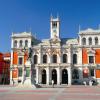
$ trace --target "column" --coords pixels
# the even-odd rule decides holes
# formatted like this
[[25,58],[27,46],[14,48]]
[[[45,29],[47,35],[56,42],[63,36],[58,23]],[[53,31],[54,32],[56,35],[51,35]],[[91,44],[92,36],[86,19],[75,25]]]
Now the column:
[[71,67],[69,67],[68,70],[68,85],[71,85],[72,76],[71,71]]
[[57,85],[60,85],[60,68],[58,66],[57,71]]
[[36,84],[40,83],[39,82],[39,69],[40,68],[36,67]]
[[62,63],[62,55],[58,55],[59,60],[58,63]]
[[42,59],[41,54],[42,56],[41,49],[42,47],[40,45],[40,48],[38,58],[38,63],[41,64],[42,63]]
[[10,71],[10,84],[13,84],[12,79],[12,74],[13,62],[13,50],[11,50],[11,58]]
[[94,78],[96,78],[96,69],[94,67]]
[[50,74],[49,65],[46,70],[46,84],[49,85],[50,81],[49,83],[50,79],[50,75],[49,77]]
[[10,84],[12,85],[13,84],[12,77],[12,69],[10,69]]
[[72,50],[72,45],[70,45],[68,52],[68,63],[72,64],[72,51],[71,48]]
[[78,73],[79,71],[79,81],[82,82],[83,78],[83,72],[82,68],[79,68]]
[[47,59],[48,61],[46,62],[51,63],[51,55],[48,54],[47,57],[49,58]]

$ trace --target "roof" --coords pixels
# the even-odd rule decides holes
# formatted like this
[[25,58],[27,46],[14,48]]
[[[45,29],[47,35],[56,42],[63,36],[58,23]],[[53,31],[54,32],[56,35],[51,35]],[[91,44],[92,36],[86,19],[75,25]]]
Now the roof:
[[19,33],[12,33],[12,37],[20,37],[18,38],[23,37],[32,37],[34,36],[30,33],[32,32],[23,32]]
[[100,34],[100,29],[95,29],[89,28],[85,30],[81,30],[79,33],[80,34],[95,34],[93,33],[97,34],[95,33],[99,34],[98,33]]
[[76,39],[68,39],[66,42],[66,44],[78,44],[78,40]]
[[4,57],[10,57],[11,55],[9,52],[8,53],[4,53]]

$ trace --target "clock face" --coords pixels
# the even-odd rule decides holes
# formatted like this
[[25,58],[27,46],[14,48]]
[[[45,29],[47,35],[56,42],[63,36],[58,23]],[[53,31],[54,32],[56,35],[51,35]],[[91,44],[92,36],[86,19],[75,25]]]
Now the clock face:
[[53,30],[54,33],[56,33],[56,30]]
[[52,32],[57,33],[57,30],[55,29],[52,30],[54,31]]

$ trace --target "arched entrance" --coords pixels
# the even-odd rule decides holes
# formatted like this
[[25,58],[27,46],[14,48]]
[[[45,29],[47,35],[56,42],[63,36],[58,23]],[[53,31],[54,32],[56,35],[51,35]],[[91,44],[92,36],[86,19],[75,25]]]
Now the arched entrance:
[[79,79],[79,74],[78,69],[74,69],[72,75],[72,79]]
[[54,84],[57,84],[57,72],[54,68],[52,71],[52,79],[54,82]]
[[63,69],[62,72],[62,84],[68,84],[68,74],[67,69]]
[[42,71],[42,84],[46,84],[46,70],[44,68]]

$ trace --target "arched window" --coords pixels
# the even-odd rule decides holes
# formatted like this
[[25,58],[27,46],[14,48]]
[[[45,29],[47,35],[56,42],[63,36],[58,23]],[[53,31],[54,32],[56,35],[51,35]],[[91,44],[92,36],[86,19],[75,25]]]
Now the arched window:
[[22,47],[23,45],[23,41],[21,39],[20,42],[19,46]]
[[86,38],[83,38],[82,40],[82,44],[85,45],[86,45]]
[[28,40],[25,40],[25,47],[28,47]]
[[45,55],[47,54],[43,55],[43,63],[47,63],[47,55]]
[[62,72],[62,84],[68,84],[68,73],[67,69],[63,69]]
[[53,57],[53,63],[57,63],[57,55],[54,54]]
[[92,45],[92,38],[90,36],[89,41],[89,45]]
[[77,54],[73,54],[73,64],[77,64]]
[[77,69],[74,69],[72,72],[72,78],[75,79],[79,79],[79,73]]
[[53,27],[57,27],[57,22],[53,22],[52,25]]
[[34,55],[34,64],[37,64],[38,59],[37,55]]
[[95,45],[98,45],[98,37],[95,37]]
[[67,63],[67,54],[63,54],[63,63]]
[[17,40],[15,40],[14,43],[14,47],[17,47]]

